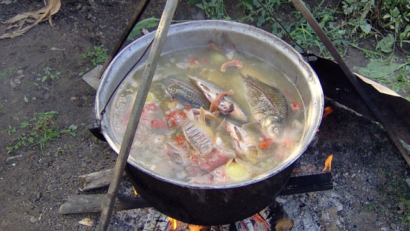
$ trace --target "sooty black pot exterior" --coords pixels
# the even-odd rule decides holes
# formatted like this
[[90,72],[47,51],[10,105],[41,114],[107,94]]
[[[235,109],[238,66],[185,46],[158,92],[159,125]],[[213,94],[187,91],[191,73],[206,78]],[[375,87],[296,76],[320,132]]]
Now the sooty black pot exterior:
[[229,224],[249,217],[262,210],[269,205],[284,187],[289,179],[294,168],[294,164],[292,164],[280,172],[262,181],[240,187],[221,189],[197,188],[177,185],[157,178],[134,167],[130,168],[131,174],[135,181],[135,187],[140,196],[156,209],[169,217],[191,224],[204,225],[216,225]]

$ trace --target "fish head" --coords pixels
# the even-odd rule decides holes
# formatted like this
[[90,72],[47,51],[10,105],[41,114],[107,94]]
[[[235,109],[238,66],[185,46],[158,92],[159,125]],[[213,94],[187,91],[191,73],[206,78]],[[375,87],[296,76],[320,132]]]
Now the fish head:
[[218,44],[213,41],[210,41],[209,43],[209,47],[214,50],[223,55],[228,59],[231,60],[235,57],[237,52],[235,46],[229,37],[227,33],[222,33],[221,36],[221,42],[222,43]]
[[171,77],[167,78],[165,78],[161,80],[160,81],[161,87],[165,92],[167,94],[172,97],[176,90],[175,85],[176,87],[175,83]]
[[271,138],[278,138],[282,136],[283,130],[283,123],[280,122],[279,117],[275,116],[269,116],[262,120],[261,122],[261,126],[262,130],[265,134],[266,135]]

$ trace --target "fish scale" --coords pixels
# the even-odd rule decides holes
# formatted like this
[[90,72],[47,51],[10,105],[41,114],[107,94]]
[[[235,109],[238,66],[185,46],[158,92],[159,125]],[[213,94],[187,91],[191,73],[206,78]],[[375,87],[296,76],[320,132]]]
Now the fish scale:
[[170,76],[162,80],[161,79],[163,89],[175,100],[186,106],[189,106],[195,108],[201,108],[199,107],[209,108],[210,104],[206,98],[199,90],[192,86],[180,80],[173,76]]
[[182,127],[183,132],[187,140],[193,147],[198,154],[202,156],[208,155],[212,150],[214,148],[214,144],[209,136],[203,131],[192,123],[188,123]]
[[247,77],[243,76],[244,80],[246,93],[245,95],[248,103],[251,109],[251,111],[257,121],[260,121],[270,115],[278,117],[278,122],[284,122],[288,114],[288,107],[287,102],[285,97],[280,90],[274,87],[264,83],[258,80],[253,77],[248,75]]

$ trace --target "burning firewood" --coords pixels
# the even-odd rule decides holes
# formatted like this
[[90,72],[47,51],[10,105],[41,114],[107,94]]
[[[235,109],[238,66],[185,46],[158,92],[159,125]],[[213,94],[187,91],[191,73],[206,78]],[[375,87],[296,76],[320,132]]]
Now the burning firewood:
[[325,118],[334,111],[332,107],[328,106],[326,107],[325,107],[323,115],[323,118]]
[[22,35],[29,30],[34,27],[41,22],[48,20],[51,26],[53,26],[52,20],[51,16],[55,14],[60,10],[61,4],[60,0],[48,0],[45,7],[41,8],[40,10],[29,12],[19,14],[8,20],[4,23],[11,25],[6,28],[8,30],[17,27],[17,29],[9,33],[6,33],[1,36],[0,35],[0,39],[13,38]]

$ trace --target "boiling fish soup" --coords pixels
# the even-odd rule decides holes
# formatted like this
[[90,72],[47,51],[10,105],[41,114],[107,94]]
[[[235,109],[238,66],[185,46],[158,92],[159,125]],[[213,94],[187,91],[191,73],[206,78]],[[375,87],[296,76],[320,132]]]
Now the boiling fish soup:
[[[142,114],[130,154],[141,166],[169,179],[201,185],[226,185],[261,177],[282,163],[299,147],[305,126],[305,109],[298,91],[285,75],[272,66],[254,56],[237,52],[233,58],[224,56],[212,49],[203,47],[172,52],[161,56]],[[126,78],[119,88],[113,102],[111,125],[117,145],[121,144],[129,118],[132,104],[138,90],[143,66]]]

